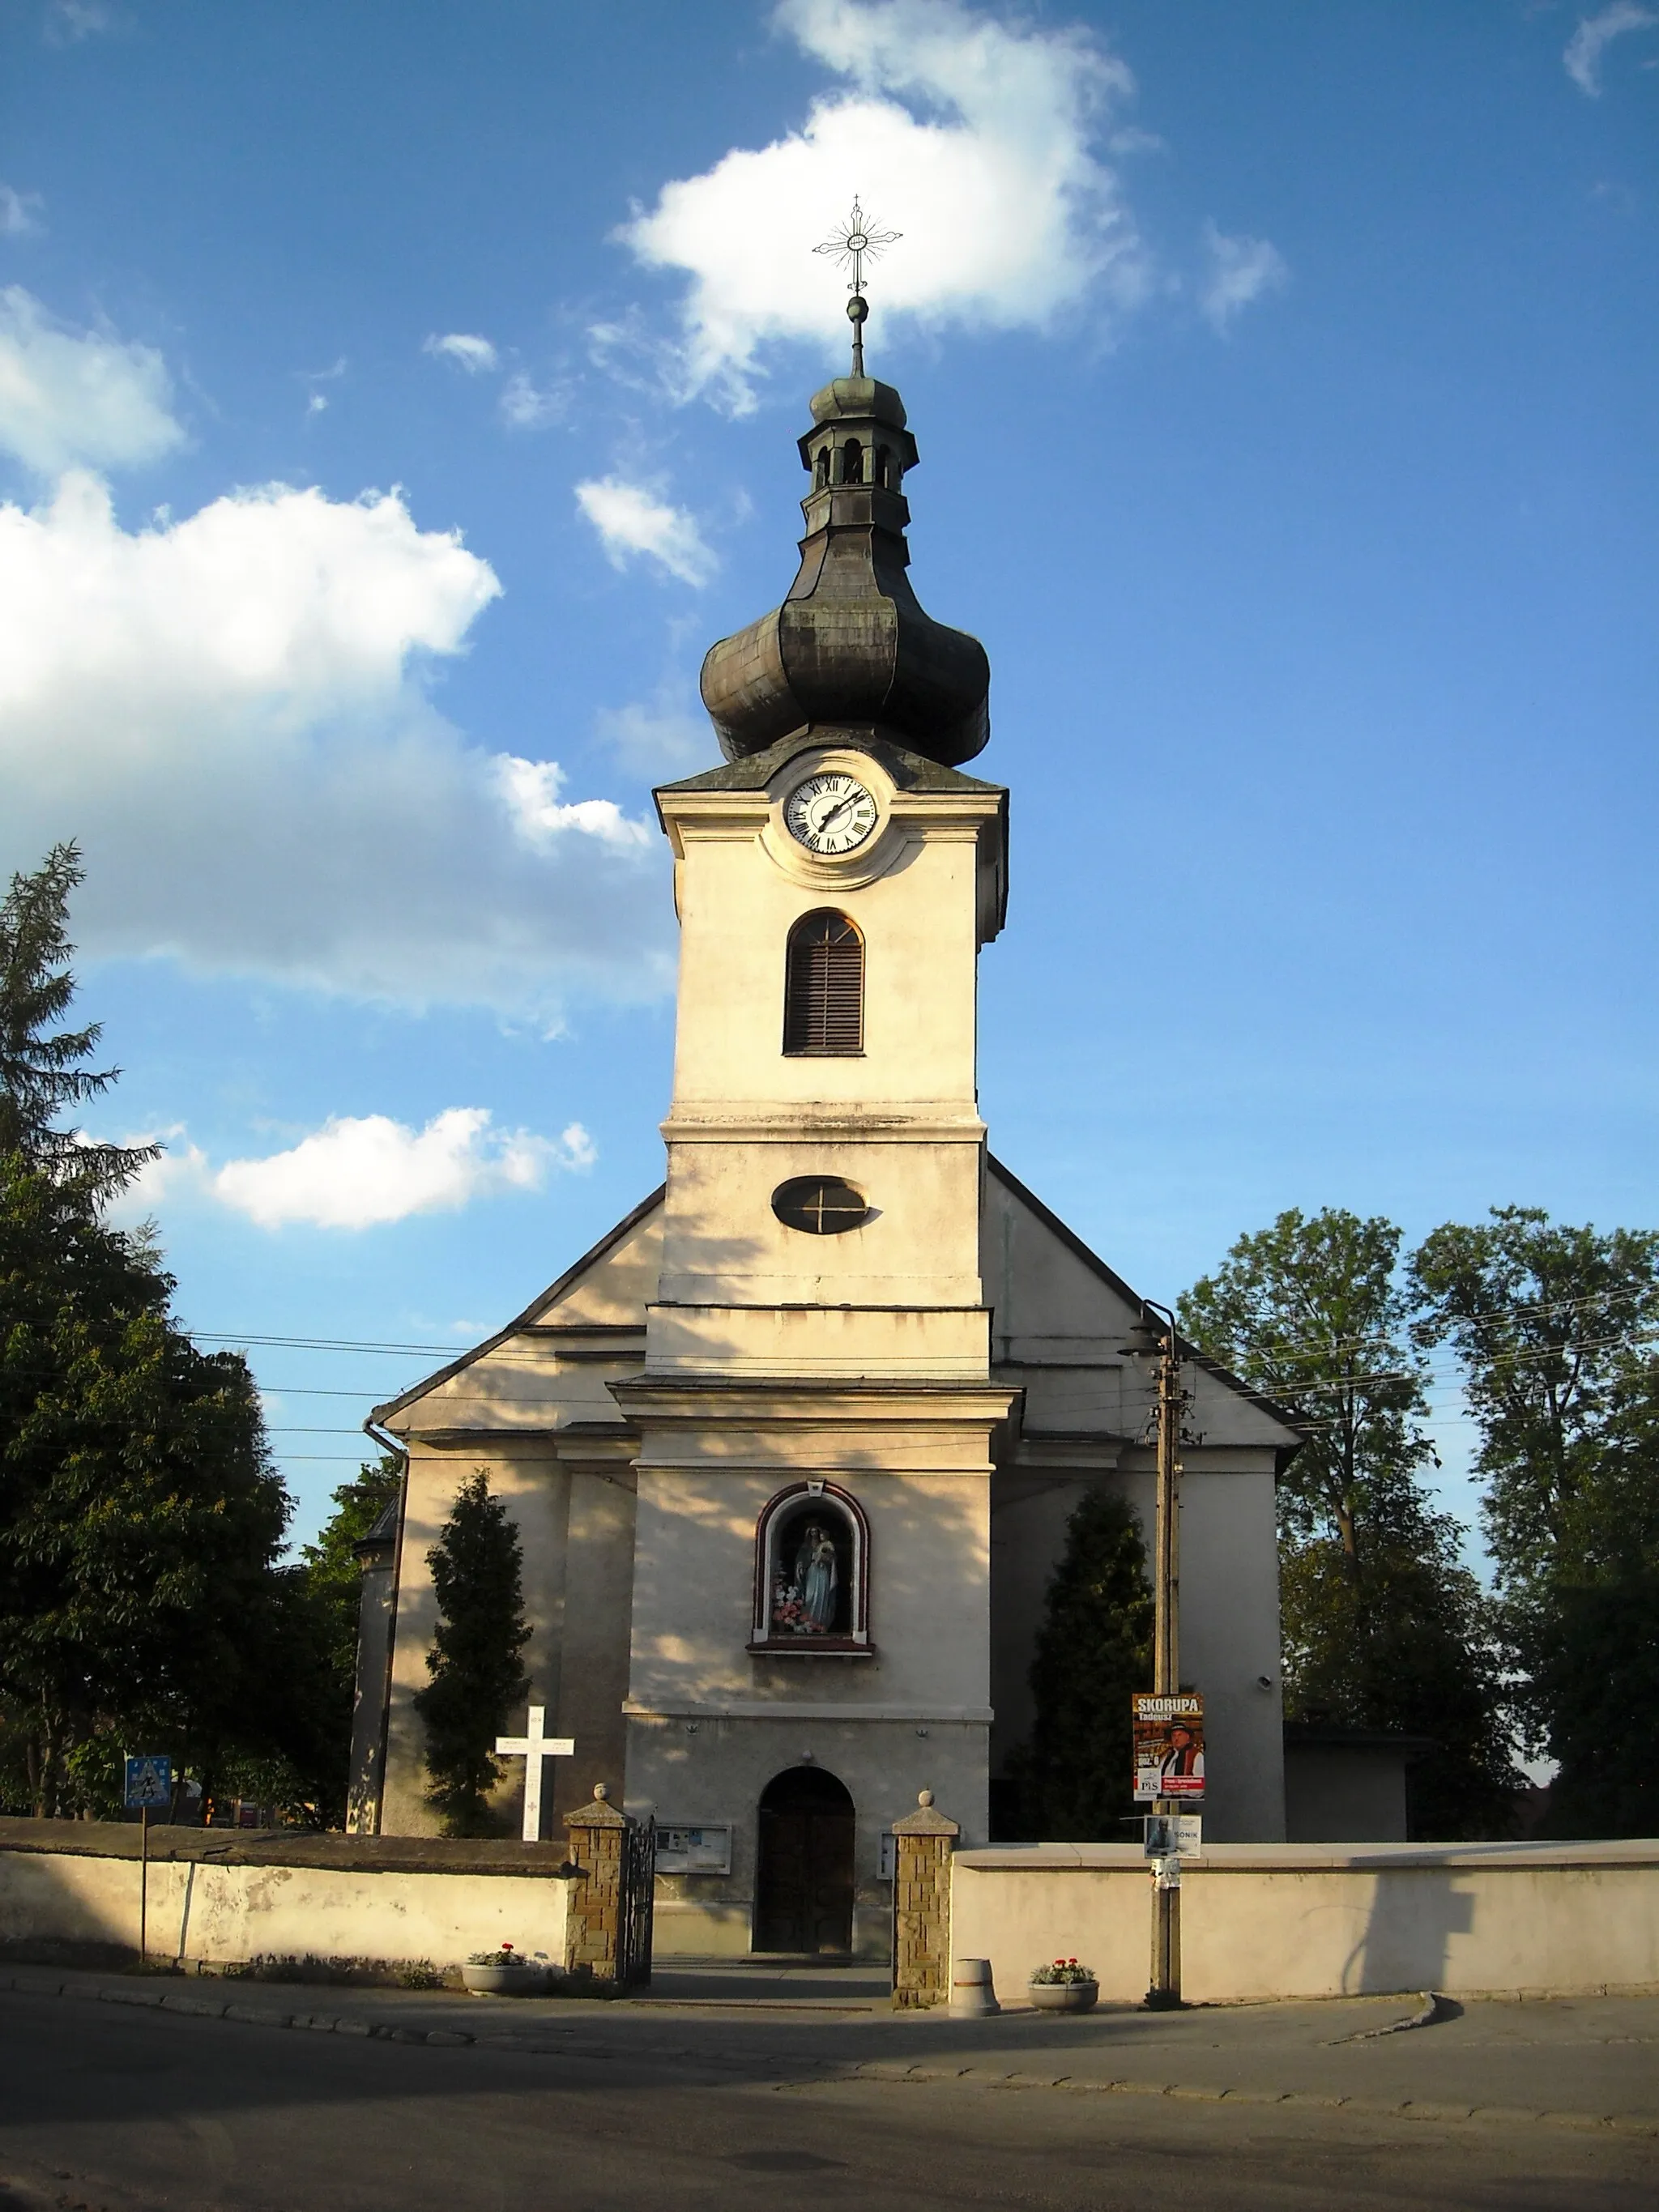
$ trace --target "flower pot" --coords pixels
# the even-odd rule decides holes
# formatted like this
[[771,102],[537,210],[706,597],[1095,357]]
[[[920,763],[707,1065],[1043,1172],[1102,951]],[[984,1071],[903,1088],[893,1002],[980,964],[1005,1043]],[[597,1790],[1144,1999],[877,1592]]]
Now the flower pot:
[[1061,1983],[1031,1983],[1028,1984],[1028,1995],[1032,2006],[1037,2009],[1060,2011],[1084,2011],[1093,2008],[1098,1997],[1098,1982],[1091,1980]]
[[471,1993],[483,1996],[526,1996],[540,1991],[544,1978],[540,1971],[515,1960],[511,1963],[465,1964],[461,1970],[465,1987]]

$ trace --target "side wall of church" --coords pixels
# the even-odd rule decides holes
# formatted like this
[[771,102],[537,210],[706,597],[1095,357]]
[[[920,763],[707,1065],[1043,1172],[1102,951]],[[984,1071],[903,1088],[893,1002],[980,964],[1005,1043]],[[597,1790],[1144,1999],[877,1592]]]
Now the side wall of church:
[[[591,1797],[596,1780],[620,1787],[625,1745],[620,1707],[627,1678],[634,1500],[618,1474],[562,1465],[539,1440],[514,1443],[496,1434],[485,1449],[411,1449],[399,1573],[382,1834],[436,1834],[441,1822],[427,1802],[422,1729],[413,1700],[429,1679],[426,1662],[439,1618],[427,1555],[438,1540],[460,1484],[478,1467],[487,1471],[492,1492],[506,1503],[523,1548],[524,1614],[533,1633],[522,1655],[530,1686],[523,1705],[540,1703],[547,1708],[547,1733],[574,1736],[576,1756],[550,1761],[544,1778],[544,1835],[559,1838],[562,1814]],[[516,1832],[523,1785],[523,1764],[513,1760],[496,1800],[504,1826]],[[523,1725],[523,1706],[511,1717],[514,1733]]]
[[[1150,1555],[1154,1520],[1150,1374],[1121,1351],[1137,1309],[1127,1285],[1119,1285],[992,1164],[988,1172],[981,1249],[998,1381],[1020,1385],[1025,1395],[1021,1440],[1012,1464],[999,1472],[993,1498],[993,1776],[1003,1774],[1010,1752],[1029,1735],[1035,1715],[1028,1677],[1049,1581],[1065,1548],[1066,1522],[1091,1482],[1106,1484],[1127,1498],[1140,1522]],[[1284,1780],[1274,1455],[1290,1435],[1251,1399],[1193,1362],[1183,1369],[1188,1443],[1183,1451],[1181,1536],[1181,1677],[1206,1698],[1206,1836],[1216,1841],[1272,1842],[1284,1838]]]

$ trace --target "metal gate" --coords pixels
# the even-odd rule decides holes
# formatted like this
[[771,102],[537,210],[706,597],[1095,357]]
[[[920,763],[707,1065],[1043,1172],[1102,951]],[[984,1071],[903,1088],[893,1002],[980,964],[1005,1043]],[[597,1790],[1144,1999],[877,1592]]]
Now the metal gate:
[[617,1985],[626,1988],[648,1984],[651,1978],[655,1868],[655,1821],[653,1816],[642,1820],[629,1819],[622,1838],[617,1960]]

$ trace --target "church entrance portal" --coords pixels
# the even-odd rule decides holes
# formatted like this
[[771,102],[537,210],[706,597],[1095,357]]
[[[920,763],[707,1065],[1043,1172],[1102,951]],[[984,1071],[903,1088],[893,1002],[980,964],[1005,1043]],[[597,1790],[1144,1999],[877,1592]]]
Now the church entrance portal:
[[761,1796],[758,1818],[758,1856],[754,1947],[759,1952],[803,1954],[846,1954],[852,1949],[855,1808],[848,1790],[836,1777],[815,1766],[802,1765],[775,1776]]

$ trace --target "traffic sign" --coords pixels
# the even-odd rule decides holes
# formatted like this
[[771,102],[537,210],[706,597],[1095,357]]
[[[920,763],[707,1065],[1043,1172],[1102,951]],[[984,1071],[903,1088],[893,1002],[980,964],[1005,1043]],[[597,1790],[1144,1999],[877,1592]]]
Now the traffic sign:
[[155,1809],[170,1806],[173,1791],[173,1768],[170,1758],[149,1754],[128,1755],[125,1762],[125,1802],[129,1809]]

